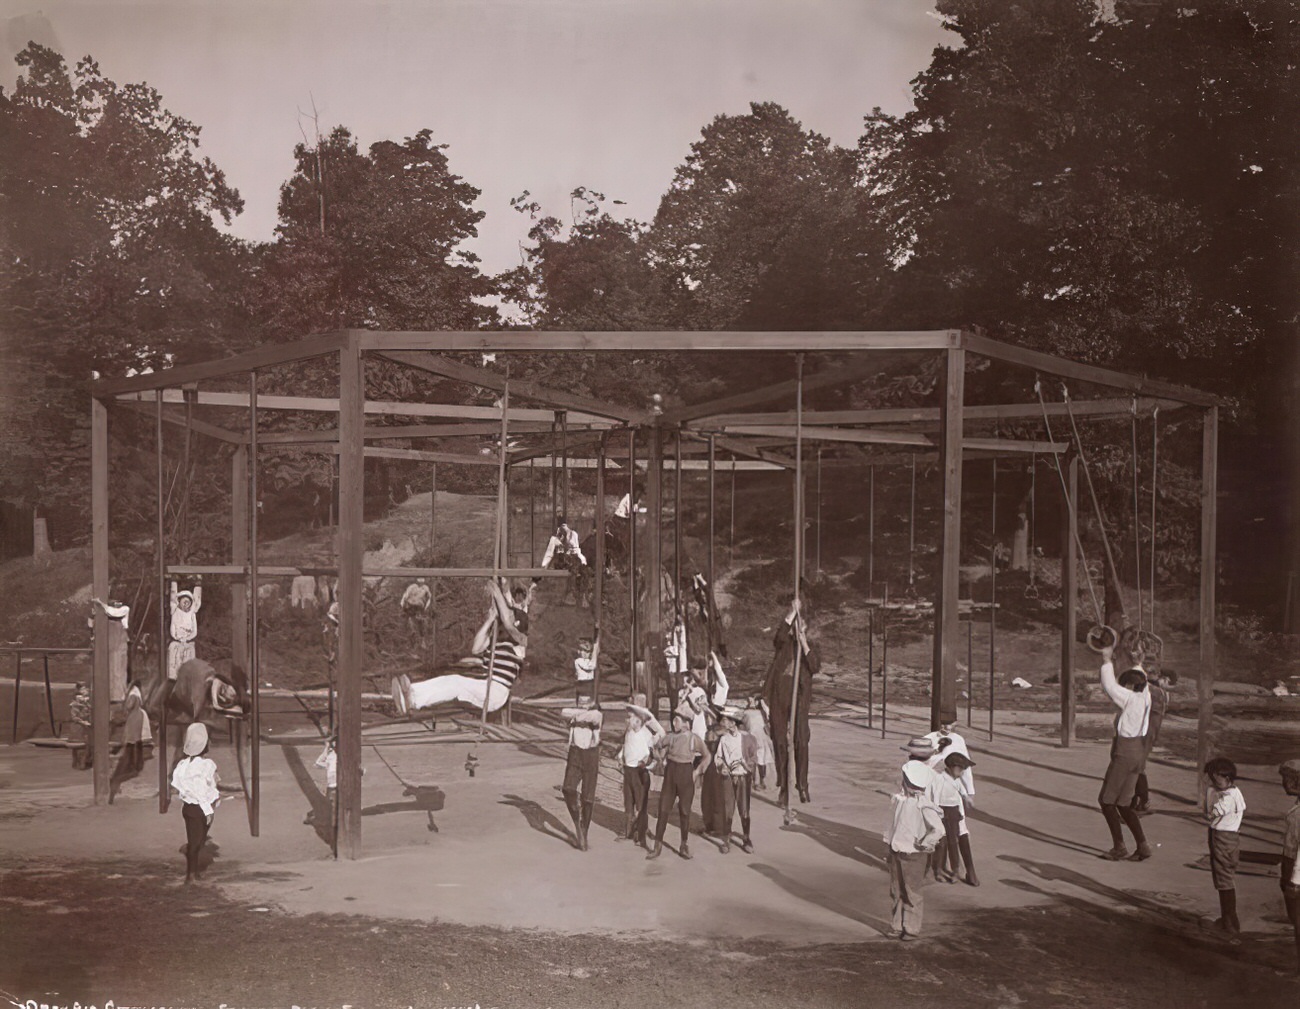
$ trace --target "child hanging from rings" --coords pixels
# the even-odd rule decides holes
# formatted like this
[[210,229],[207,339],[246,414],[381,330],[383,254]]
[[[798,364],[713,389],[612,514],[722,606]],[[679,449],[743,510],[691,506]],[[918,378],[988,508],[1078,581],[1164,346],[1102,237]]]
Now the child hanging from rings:
[[177,581],[170,582],[170,639],[167,656],[167,675],[169,680],[175,681],[180,667],[183,663],[195,657],[195,641],[198,633],[197,614],[201,606],[201,578],[197,575],[193,590],[178,590]]

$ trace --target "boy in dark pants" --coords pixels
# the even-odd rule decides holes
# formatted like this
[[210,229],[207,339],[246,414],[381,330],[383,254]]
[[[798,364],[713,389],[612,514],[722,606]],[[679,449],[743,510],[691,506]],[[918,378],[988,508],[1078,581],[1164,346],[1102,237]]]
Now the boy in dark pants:
[[1280,882],[1287,915],[1293,927],[1297,959],[1297,976],[1300,976],[1300,759],[1292,759],[1282,764],[1279,769],[1285,793],[1297,800],[1288,812],[1285,821]]
[[593,810],[599,766],[599,745],[603,714],[595,705],[588,689],[584,691],[580,688],[577,707],[562,709],[561,715],[568,723],[568,747],[562,794],[574,824],[577,849],[588,851],[588,832]]
[[1213,923],[1213,927],[1223,930],[1234,943],[1239,941],[1240,926],[1236,910],[1235,876],[1239,859],[1239,831],[1246,807],[1241,791],[1235,784],[1236,768],[1232,761],[1218,756],[1207,763],[1203,769],[1211,784],[1206,793],[1203,807],[1209,823],[1209,848],[1212,879],[1219,898],[1221,915]]
[[651,711],[643,705],[646,696],[639,693],[627,707],[627,726],[623,744],[619,754],[619,762],[622,769],[625,816],[624,832],[616,840],[633,839],[638,846],[645,847],[648,825],[648,801],[650,781],[649,765],[654,744],[666,734]]
[[[1141,861],[1151,857],[1152,850],[1147,841],[1136,810],[1131,807],[1138,777],[1144,768],[1146,755],[1145,737],[1148,731],[1151,700],[1144,671],[1136,665],[1116,678],[1113,661],[1113,649],[1107,646],[1102,652],[1100,679],[1103,688],[1118,710],[1114,722],[1115,730],[1110,759],[1098,800],[1111,835],[1112,848],[1101,856],[1111,861],[1125,860]],[[1131,857],[1124,843],[1122,825],[1127,825],[1134,836],[1136,851]]]
[[663,839],[674,801],[678,804],[681,839],[680,856],[685,859],[692,858],[688,846],[691,812],[697,779],[707,767],[711,759],[703,740],[692,732],[690,727],[695,714],[694,710],[682,704],[673,712],[672,731],[656,743],[655,749],[665,756],[665,772],[661,791],[654,849],[647,855],[647,859],[655,859],[662,853]]

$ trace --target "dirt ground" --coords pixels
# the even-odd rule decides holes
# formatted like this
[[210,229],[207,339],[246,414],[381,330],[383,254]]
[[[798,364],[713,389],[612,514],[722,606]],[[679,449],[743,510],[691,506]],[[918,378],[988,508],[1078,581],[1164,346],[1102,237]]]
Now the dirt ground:
[[[214,751],[227,797],[217,812],[204,882],[184,887],[180,810],[158,815],[155,761],[108,806],[92,806],[88,774],[71,770],[66,752],[18,746],[0,750],[0,988],[15,1004],[221,1006],[587,1006],[676,1005],[973,1006],[1294,1007],[1300,994],[1274,866],[1286,801],[1270,767],[1242,767],[1248,813],[1242,841],[1249,858],[1238,884],[1245,942],[1233,947],[1202,930],[1199,919],[1215,910],[1190,764],[1159,750],[1151,768],[1157,811],[1144,821],[1157,853],[1148,863],[1104,863],[1105,829],[1093,804],[1107,747],[1086,741],[1064,751],[1049,737],[1050,717],[1024,713],[968,740],[978,765],[972,832],[982,887],[930,885],[923,940],[907,945],[887,937],[890,901],[881,832],[905,737],[923,729],[921,708],[894,710],[884,739],[856,706],[828,704],[813,726],[812,799],[787,828],[769,790],[757,795],[752,856],[694,835],[690,862],[669,851],[656,862],[614,838],[623,818],[613,764],[603,764],[590,852],[576,851],[559,789],[564,747],[552,713],[542,704],[520,707],[512,742],[479,745],[476,776],[463,770],[472,740],[401,724],[366,733],[361,859],[331,859],[315,745],[263,745],[259,837],[252,837],[231,749],[221,741]],[[305,719],[287,712],[269,717],[277,739],[304,733]]]

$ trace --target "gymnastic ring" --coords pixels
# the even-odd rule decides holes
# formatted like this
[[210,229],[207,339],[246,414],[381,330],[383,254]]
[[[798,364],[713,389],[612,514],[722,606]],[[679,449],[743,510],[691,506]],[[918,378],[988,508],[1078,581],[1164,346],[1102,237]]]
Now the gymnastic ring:
[[[1106,625],[1096,624],[1088,631],[1085,639],[1088,647],[1095,653],[1100,653],[1106,648],[1112,648],[1118,643],[1118,635],[1113,629]],[[1109,641],[1104,640],[1105,635],[1109,635]]]
[[1144,654],[1157,658],[1162,657],[1163,645],[1162,639],[1152,631],[1144,630],[1137,631],[1136,642]]

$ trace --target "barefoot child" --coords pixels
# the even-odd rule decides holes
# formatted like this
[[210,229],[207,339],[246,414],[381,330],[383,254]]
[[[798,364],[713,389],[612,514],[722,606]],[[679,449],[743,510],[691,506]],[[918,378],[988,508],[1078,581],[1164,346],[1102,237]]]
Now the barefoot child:
[[1209,848],[1212,877],[1220,902],[1220,916],[1214,923],[1215,928],[1223,930],[1230,939],[1236,940],[1241,930],[1236,910],[1235,876],[1238,864],[1240,841],[1239,832],[1246,806],[1241,791],[1235,784],[1237,770],[1232,760],[1217,756],[1206,764],[1204,770],[1211,784],[1206,793],[1204,807],[1209,824]]

